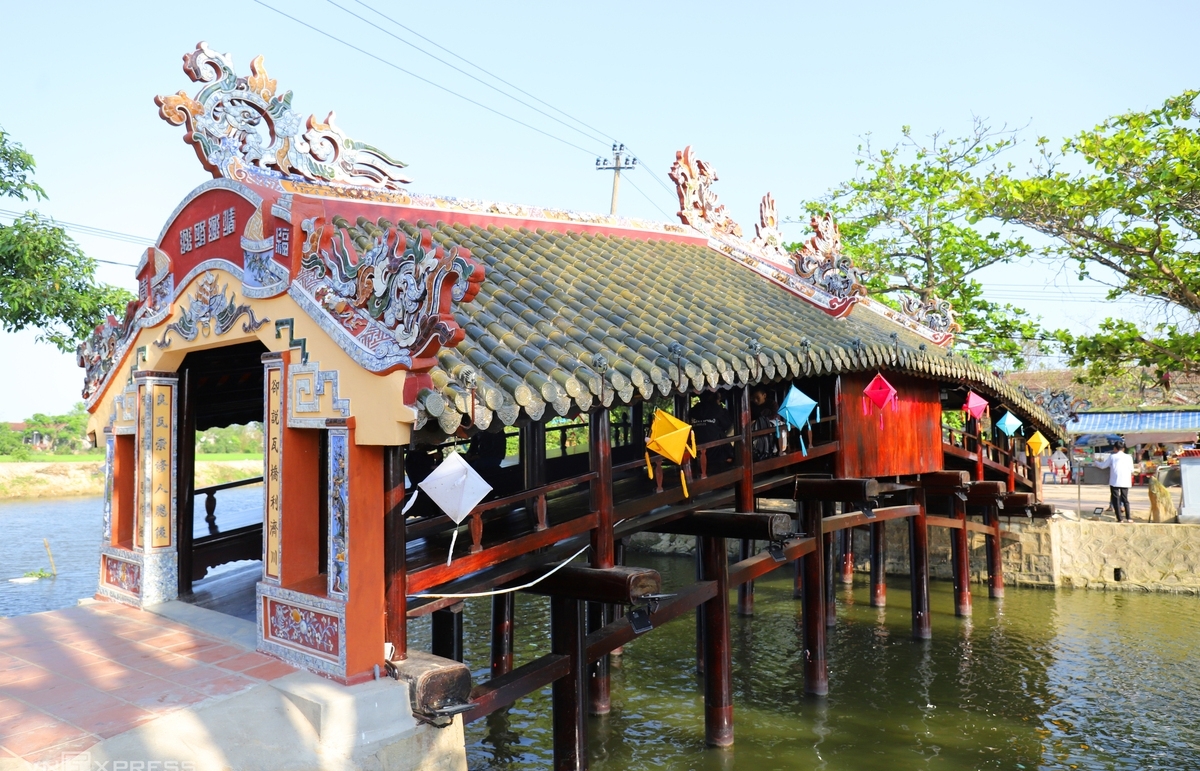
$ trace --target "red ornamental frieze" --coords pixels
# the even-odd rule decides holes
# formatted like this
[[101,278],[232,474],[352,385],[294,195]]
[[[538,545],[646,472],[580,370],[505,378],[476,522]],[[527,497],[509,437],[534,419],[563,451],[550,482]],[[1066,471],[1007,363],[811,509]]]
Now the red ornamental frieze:
[[397,369],[424,370],[434,366],[439,348],[457,345],[465,334],[453,317],[452,304],[470,302],[478,293],[485,271],[465,247],[435,243],[430,230],[405,227],[404,223],[373,214],[320,216],[302,221],[303,240],[301,265],[292,287],[301,291],[307,309],[334,338],[347,338],[353,343],[341,346],[366,368],[377,372]]
[[340,653],[340,623],[337,616],[268,598],[266,602],[267,618],[267,638],[289,646],[306,650],[327,659],[338,660]]
[[141,567],[136,564],[107,555],[102,555],[103,583],[110,587],[135,596],[141,596]]

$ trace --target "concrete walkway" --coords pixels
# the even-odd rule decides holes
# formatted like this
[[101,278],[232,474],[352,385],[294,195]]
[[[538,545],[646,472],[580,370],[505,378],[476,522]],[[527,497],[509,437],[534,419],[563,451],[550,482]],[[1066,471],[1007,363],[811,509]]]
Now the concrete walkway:
[[[57,766],[63,759],[148,722],[215,699],[231,696],[294,672],[293,668],[238,644],[245,635],[222,635],[218,627],[212,635],[164,616],[108,602],[98,602],[64,610],[0,619],[0,760],[0,770],[20,761]],[[187,608],[175,614],[187,615]]]
[[[1108,509],[1109,503],[1109,489],[1107,485],[1080,485],[1078,491],[1076,485],[1061,485],[1045,484],[1042,489],[1044,502],[1052,504],[1055,508],[1071,511],[1079,511],[1082,519],[1093,519],[1109,521],[1115,521],[1115,515],[1110,511],[1097,516],[1093,513],[1096,508]],[[1150,506],[1147,486],[1135,486],[1130,489],[1129,500],[1134,521],[1149,521]],[[1180,488],[1169,488],[1173,501],[1177,506],[1180,493]],[[1077,501],[1081,501],[1082,505],[1078,505]]]

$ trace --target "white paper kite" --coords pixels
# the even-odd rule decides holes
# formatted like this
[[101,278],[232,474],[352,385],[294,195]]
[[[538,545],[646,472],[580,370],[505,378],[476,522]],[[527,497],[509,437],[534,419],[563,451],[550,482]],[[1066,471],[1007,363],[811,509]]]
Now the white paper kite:
[[[425,479],[418,483],[418,487],[428,495],[458,526],[478,504],[492,491],[492,487],[456,452],[451,452]],[[458,532],[457,527],[453,534],[446,564],[450,563]]]

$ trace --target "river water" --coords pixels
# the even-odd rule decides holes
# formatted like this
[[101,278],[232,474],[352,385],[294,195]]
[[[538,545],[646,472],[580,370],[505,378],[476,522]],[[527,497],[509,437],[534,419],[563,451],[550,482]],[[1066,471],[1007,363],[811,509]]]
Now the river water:
[[[933,641],[911,642],[907,580],[890,581],[888,609],[870,609],[865,581],[839,589],[838,623],[829,636],[830,695],[822,700],[802,695],[801,616],[785,571],[757,584],[755,617],[732,619],[736,742],[729,750],[704,748],[702,683],[695,674],[695,626],[689,614],[630,643],[613,671],[612,713],[590,721],[592,767],[598,771],[638,771],[642,769],[820,769],[854,771],[905,769],[1200,769],[1200,597],[1008,588],[1004,601],[989,601],[979,586],[971,620],[955,619],[949,583],[932,582]],[[0,502],[0,616],[68,607],[95,592],[102,510],[98,497]],[[550,769],[552,756],[549,688],[466,728],[471,769]],[[548,603],[544,598],[520,595],[517,601],[517,665],[549,652]],[[466,602],[466,662],[480,682],[488,677],[489,600]],[[253,521],[261,513],[261,486],[221,492],[217,519],[223,530]],[[694,569],[691,558],[632,554],[629,562],[659,569],[667,589],[690,583]],[[49,565],[41,539],[51,541],[59,577],[23,584],[4,580]],[[428,621],[413,627],[411,647],[428,650]],[[197,537],[205,533],[202,504],[197,506]]]

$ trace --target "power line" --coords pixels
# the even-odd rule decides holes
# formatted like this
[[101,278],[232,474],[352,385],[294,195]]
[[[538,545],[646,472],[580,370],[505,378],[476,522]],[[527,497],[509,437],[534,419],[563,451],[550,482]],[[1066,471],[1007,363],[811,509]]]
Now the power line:
[[494,114],[592,156],[594,152],[563,138],[546,131],[477,101],[408,70],[396,64],[291,15],[260,0],[252,1],[265,8],[342,45],[356,51],[385,65]]
[[[55,219],[51,217],[45,218],[53,224],[76,232],[144,246],[153,246],[156,242],[150,239],[135,235]],[[24,213],[4,209],[0,209],[0,215],[9,217],[15,220],[23,217]],[[39,217],[43,216],[38,212]]]
[[[476,76],[457,66],[425,50],[332,0],[325,0],[329,4],[371,26],[383,33],[477,82],[518,103],[596,142],[607,144],[607,141],[570,124]],[[411,29],[364,3],[358,3],[392,23],[416,34]],[[488,73],[492,77],[497,77]]]
[[468,60],[460,55],[372,7],[361,0],[353,0],[358,4],[441,50],[506,85],[596,133],[607,137],[606,141],[615,141],[614,137],[569,114],[486,69]]

